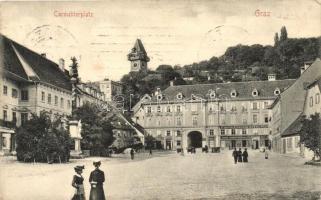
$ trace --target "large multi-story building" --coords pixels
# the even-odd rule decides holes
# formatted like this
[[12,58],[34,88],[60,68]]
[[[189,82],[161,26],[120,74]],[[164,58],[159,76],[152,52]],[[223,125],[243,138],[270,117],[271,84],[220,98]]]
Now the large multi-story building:
[[[32,113],[39,115],[41,111],[46,111],[50,114],[52,119],[59,116],[70,116],[72,112],[72,86],[69,73],[65,68],[65,63],[63,59],[59,60],[58,64],[46,58],[44,54],[39,54],[31,50],[0,34],[0,70],[1,74],[0,89],[0,155],[7,154],[15,150],[15,127],[21,125],[29,119]],[[92,83],[84,83],[80,81],[74,90],[77,94],[76,105],[78,108],[87,102],[97,104],[105,104],[106,98],[104,92],[101,91],[99,85]],[[117,112],[118,116],[129,124],[143,140],[143,135],[132,122],[126,119],[121,113]],[[119,94],[121,91],[117,85],[116,91],[111,90],[111,94]]]
[[25,122],[31,115],[31,113],[40,114],[41,111],[46,111],[51,114],[52,120],[56,116],[66,116],[71,114],[71,100],[72,100],[70,80],[63,67],[55,63],[27,48],[15,42],[4,36],[0,35],[0,49],[2,74],[1,73],[0,91],[1,95],[0,108],[1,113],[0,118],[0,154],[6,154],[15,149],[14,130],[15,126],[19,126]]
[[166,149],[185,149],[189,147],[220,147],[224,148],[245,147],[254,148],[269,147],[270,143],[270,129],[268,125],[271,116],[268,108],[277,97],[287,88],[292,85],[295,80],[275,80],[275,75],[270,75],[268,81],[238,82],[209,84],[187,85],[176,86],[172,85],[163,91],[157,90],[154,96],[145,95],[134,108],[134,120],[145,129],[146,133],[155,137],[162,146]]
[[105,100],[108,101],[117,101],[119,96],[122,95],[123,87],[123,85],[119,82],[113,81],[108,79],[104,79],[103,81],[96,82],[96,83],[99,87],[100,91],[102,91],[105,95]]
[[312,114],[319,113],[321,108],[320,99],[320,91],[318,83],[321,76],[321,63],[320,59],[315,60],[317,61],[305,63],[301,70],[301,76],[286,90],[274,101],[271,107],[272,119],[270,125],[272,137],[272,150],[279,153],[301,153],[301,155],[310,156],[306,149],[301,145],[299,144],[300,140],[299,132],[302,125],[301,122],[301,117],[306,116],[308,117]]

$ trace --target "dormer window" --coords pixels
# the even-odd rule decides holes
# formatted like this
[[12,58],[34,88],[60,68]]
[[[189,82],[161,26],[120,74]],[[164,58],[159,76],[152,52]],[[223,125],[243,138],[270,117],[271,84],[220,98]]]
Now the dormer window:
[[236,97],[237,95],[236,89],[235,91],[234,89],[232,90],[230,95],[232,96],[230,97]]
[[160,94],[157,95],[157,100],[159,101],[163,99],[163,96]]
[[252,96],[254,97],[258,96],[258,92],[257,89],[254,89],[252,92]]
[[276,88],[274,91],[274,95],[279,95],[281,93],[279,88]]
[[210,91],[210,98],[213,99],[217,96],[216,95],[214,91]]
[[183,97],[182,93],[178,93],[177,95],[177,99],[181,100]]

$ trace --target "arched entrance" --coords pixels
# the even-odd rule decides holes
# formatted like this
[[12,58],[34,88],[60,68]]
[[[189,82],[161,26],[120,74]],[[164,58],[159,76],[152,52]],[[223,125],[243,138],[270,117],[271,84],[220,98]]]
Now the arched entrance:
[[198,131],[193,131],[189,133],[188,136],[188,147],[201,148],[202,146],[202,133]]

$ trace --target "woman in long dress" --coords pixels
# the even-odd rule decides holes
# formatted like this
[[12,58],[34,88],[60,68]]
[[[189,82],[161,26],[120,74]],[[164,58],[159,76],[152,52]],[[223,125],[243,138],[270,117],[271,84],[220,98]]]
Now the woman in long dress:
[[83,183],[84,179],[82,175],[82,171],[83,173],[84,166],[77,166],[75,167],[74,167],[76,174],[73,176],[72,185],[75,189],[75,193],[72,199],[73,200],[85,200],[85,195]]
[[90,195],[89,200],[105,200],[105,196],[103,186],[103,184],[105,180],[104,172],[99,169],[101,162],[99,161],[97,162],[93,162],[94,167],[95,165],[95,170],[91,172],[89,179],[89,181],[91,185]]

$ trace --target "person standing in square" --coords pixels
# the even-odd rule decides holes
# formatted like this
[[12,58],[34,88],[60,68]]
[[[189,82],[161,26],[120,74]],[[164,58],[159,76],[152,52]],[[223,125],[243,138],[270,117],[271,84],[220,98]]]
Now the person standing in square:
[[97,162],[93,162],[94,167],[95,165],[95,170],[91,172],[89,179],[89,181],[91,185],[90,195],[89,200],[105,200],[105,196],[103,186],[103,184],[105,180],[105,176],[103,171],[99,169],[101,162],[99,161]]

